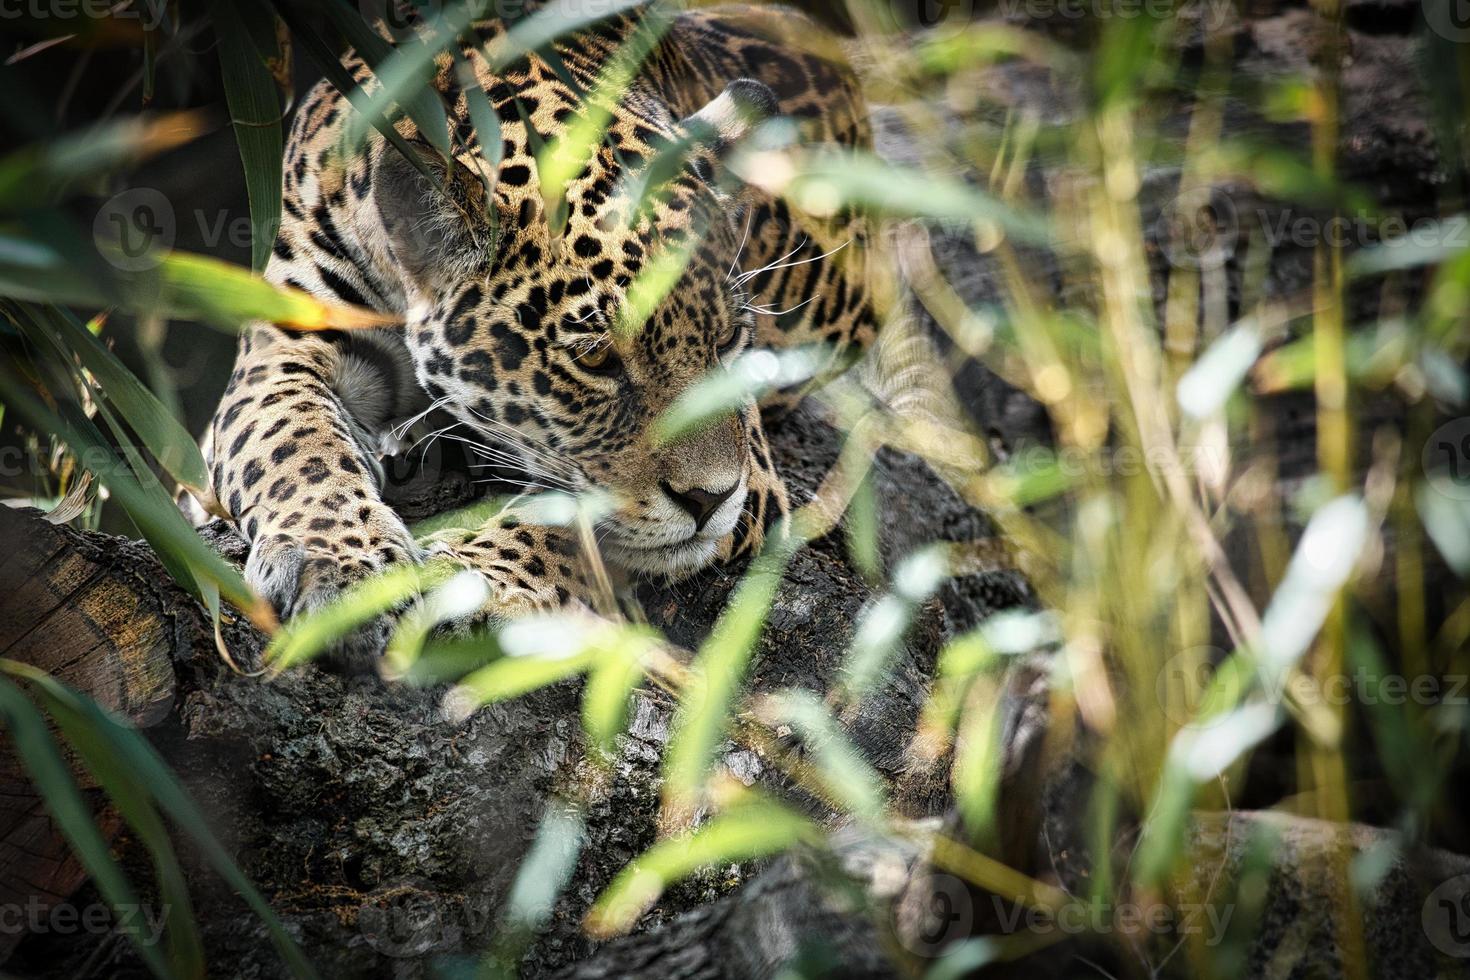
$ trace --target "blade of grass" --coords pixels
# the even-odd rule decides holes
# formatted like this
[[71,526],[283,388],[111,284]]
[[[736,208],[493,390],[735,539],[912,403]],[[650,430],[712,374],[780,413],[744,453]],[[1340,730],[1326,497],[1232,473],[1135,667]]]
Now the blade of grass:
[[231,0],[209,0],[209,10],[218,40],[221,75],[245,175],[252,228],[252,269],[263,271],[269,259],[279,225],[282,202],[282,167],[283,151],[282,114],[278,100],[276,82],[253,38],[272,35],[272,21],[267,8],[251,3],[240,4]]
[[189,796],[167,765],[147,741],[133,729],[119,722],[90,700],[80,697],[46,673],[28,665],[0,659],[0,670],[25,679],[34,686],[46,688],[51,696],[66,704],[115,745],[125,762],[150,788],[153,797],[175,826],[192,838],[209,864],[261,919],[292,975],[301,978],[314,978],[316,974],[269,905],[245,876],[211,831],[203,813]]
[[[0,717],[4,718],[10,741],[44,800],[58,828],[67,839],[71,849],[104,899],[121,918],[121,909],[141,907],[137,895],[111,855],[109,846],[95,826],[91,812],[75,783],[41,713],[12,681],[0,678]],[[139,956],[154,975],[165,980],[174,976],[159,950],[134,934],[130,934]],[[0,668],[10,662],[0,660]]]

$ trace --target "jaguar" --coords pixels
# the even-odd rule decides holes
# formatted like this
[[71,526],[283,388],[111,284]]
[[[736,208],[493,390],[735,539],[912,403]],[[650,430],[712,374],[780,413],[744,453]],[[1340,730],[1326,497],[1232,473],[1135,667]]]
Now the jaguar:
[[[406,113],[391,123],[398,141],[362,123],[357,110],[332,83],[317,83],[295,111],[284,158],[282,219],[264,275],[269,281],[392,316],[395,325],[363,330],[292,332],[263,322],[249,325],[208,435],[212,490],[249,547],[245,578],[285,619],[319,608],[365,576],[436,551],[483,575],[490,589],[485,613],[502,618],[589,603],[598,561],[622,575],[679,577],[754,552],[789,505],[754,402],[670,441],[656,438],[656,420],[699,380],[749,349],[812,346],[838,358],[863,350],[878,323],[862,267],[866,233],[860,214],[836,208],[814,218],[771,190],[733,176],[730,152],[765,118],[788,119],[803,143],[857,149],[870,141],[866,107],[843,59],[810,43],[820,34],[804,14],[779,6],[705,8],[665,15],[663,31],[647,41],[652,9],[633,7],[529,53],[516,54],[513,24],[479,21],[433,63],[433,92],[443,103],[453,152],[441,155]],[[478,530],[421,544],[382,495],[383,459],[404,450],[407,422],[441,416],[533,488],[604,492],[612,503],[591,537],[509,508]],[[576,145],[567,134],[578,127],[597,134],[581,170],[551,189],[540,179],[549,148]],[[349,52],[341,64],[369,92],[377,84],[365,60]],[[641,42],[644,55],[616,89],[606,83]],[[648,286],[661,262],[675,279],[662,292]],[[476,106],[494,111],[495,126],[475,126]]]

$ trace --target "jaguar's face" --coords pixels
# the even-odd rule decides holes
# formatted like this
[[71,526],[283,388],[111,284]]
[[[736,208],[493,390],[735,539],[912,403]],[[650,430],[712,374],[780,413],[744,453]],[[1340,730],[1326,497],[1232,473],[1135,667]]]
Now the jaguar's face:
[[412,289],[406,332],[421,381],[433,397],[471,430],[487,461],[518,472],[529,488],[606,491],[617,508],[598,529],[602,550],[609,559],[634,571],[678,575],[704,566],[740,521],[752,464],[747,425],[754,407],[670,443],[656,438],[656,423],[677,398],[748,345],[754,321],[738,286],[742,213],[737,203],[712,185],[710,151],[700,148],[650,203],[606,148],[591,169],[566,190],[567,218],[561,234],[552,234],[530,158],[506,157],[494,190],[500,238],[479,264]]

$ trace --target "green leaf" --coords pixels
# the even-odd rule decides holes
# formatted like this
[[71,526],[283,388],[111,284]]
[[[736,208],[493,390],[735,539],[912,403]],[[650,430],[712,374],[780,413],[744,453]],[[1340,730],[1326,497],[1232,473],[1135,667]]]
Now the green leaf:
[[527,943],[549,918],[559,896],[574,872],[585,838],[585,822],[581,812],[554,801],[547,809],[530,850],[522,860],[504,907],[498,932],[490,952],[482,966],[482,975],[510,979],[519,976],[520,960]]
[[950,574],[948,548],[936,543],[906,556],[895,570],[890,591],[869,604],[860,614],[854,630],[853,640],[845,662],[840,690],[844,699],[855,702],[870,693],[885,677],[896,649],[903,639],[919,606],[934,593]]
[[293,976],[312,979],[316,974],[269,905],[245,876],[208,828],[208,821],[155,750],[132,728],[119,722],[90,700],[79,696],[47,674],[29,665],[0,659],[0,670],[27,679],[33,686],[45,688],[52,697],[67,704],[116,746],[125,762],[150,788],[154,799],[176,827],[192,838],[208,863],[260,918]]
[[874,826],[882,824],[887,801],[884,779],[867,761],[839,726],[824,703],[811,691],[790,689],[762,699],[756,711],[757,716],[770,727],[786,723],[800,736],[805,761],[818,778],[823,795],[835,806]]
[[423,591],[445,582],[462,569],[448,560],[436,560],[422,565],[404,564],[391,567],[380,573],[353,584],[328,605],[305,614],[297,614],[275,634],[266,652],[266,660],[277,670],[284,670],[311,659],[327,650],[334,642],[378,617],[399,607]]
[[[222,78],[244,170],[252,225],[252,269],[263,271],[269,259],[281,220],[283,140],[280,108],[275,80],[252,36],[268,35],[271,22],[267,7],[230,0],[208,0],[217,39]],[[247,21],[263,21],[247,26]]]
[[[396,118],[394,107],[400,107],[412,119],[421,136],[446,159],[451,155],[446,109],[432,83],[433,58],[473,20],[486,1],[449,3],[442,14],[428,22],[437,43],[430,45],[417,40],[406,40],[395,47],[378,34],[351,7],[333,0],[324,0],[317,6],[343,35],[372,70],[377,85],[357,87],[364,95],[363,101],[351,100],[362,110],[357,119]],[[347,137],[355,144],[365,135],[362,129],[350,125]]]
[[743,179],[765,189],[783,194],[802,210],[827,214],[846,206],[864,207],[885,215],[927,218],[942,222],[991,222],[1021,242],[1046,245],[1050,236],[1049,225],[1042,217],[1016,209],[961,181],[888,163],[869,153],[821,150],[794,152],[786,166],[775,166],[766,151],[735,155],[731,166]]
[[397,318],[346,304],[322,301],[299,289],[277,286],[238,266],[205,256],[181,252],[159,253],[152,268],[115,271],[116,296],[47,246],[0,235],[0,295],[38,302],[96,308],[115,304],[132,313],[204,322],[234,332],[252,320],[262,320],[295,330],[354,329],[397,324]]
[[624,640],[600,655],[591,670],[583,694],[582,714],[584,728],[593,744],[607,754],[615,749],[617,736],[625,728],[629,702],[633,691],[644,677],[643,658],[652,641],[652,637],[630,633]]
[[712,632],[697,652],[675,715],[664,763],[664,805],[675,812],[686,812],[693,807],[718,744],[726,729],[729,708],[746,674],[750,659],[789,561],[804,541],[795,533],[769,538],[767,548],[750,566]]
[[211,493],[206,464],[195,440],[148,388],[141,383],[96,336],[67,311],[51,307],[28,307],[22,310],[30,318],[18,317],[15,323],[39,345],[48,340],[75,355],[96,380],[101,392],[118,411],[164,469],[182,485],[200,498]]
[[764,394],[809,380],[830,359],[821,348],[804,347],[778,351],[762,349],[745,352],[727,367],[719,367],[680,395],[656,422],[653,435],[657,444],[666,444],[706,425],[712,420],[729,415]]
[[145,489],[129,466],[122,464],[98,431],[83,417],[68,419],[57,415],[32,397],[25,385],[4,366],[0,364],[0,400],[23,417],[34,430],[57,435],[109,490],[123,507],[156,552],[169,555],[188,566],[193,576],[214,582],[222,595],[264,629],[274,629],[275,619],[268,606],[251,591],[238,572],[207,546],[155,480],[156,492]]
[[800,842],[817,840],[821,832],[810,820],[774,802],[761,800],[741,805],[717,816],[692,833],[660,841],[624,868],[601,895],[587,916],[586,928],[593,936],[604,937],[628,931],[670,884],[703,867],[764,857],[785,850]]
[[515,619],[500,629],[494,638],[504,656],[465,677],[446,698],[446,715],[462,718],[483,704],[508,700],[580,674],[606,658],[644,649],[657,635],[647,628],[611,621],[587,614],[557,613]]
[[[44,800],[58,828],[68,840],[71,850],[103,897],[121,918],[121,909],[141,907],[138,898],[125,876],[111,856],[110,848],[95,826],[92,815],[55,743],[41,714],[13,683],[0,678],[0,716],[4,719],[10,742]],[[131,937],[140,957],[154,975],[166,979],[173,975],[159,950],[133,933]],[[0,660],[0,667],[10,662]]]
[[294,42],[333,87],[347,100],[350,107],[364,115],[370,124],[414,167],[434,186],[439,186],[439,177],[408,144],[384,115],[365,109],[366,96],[350,73],[342,64],[333,49],[318,36],[311,23],[302,17],[300,7],[287,0],[271,0],[272,6],[289,28]]
[[126,762],[106,735],[74,709],[69,701],[56,697],[51,686],[36,685],[35,692],[58,725],[66,740],[96,779],[128,825],[152,856],[163,905],[173,973],[178,976],[205,976],[203,947],[193,912],[193,904],[169,834],[152,801],[148,786]]

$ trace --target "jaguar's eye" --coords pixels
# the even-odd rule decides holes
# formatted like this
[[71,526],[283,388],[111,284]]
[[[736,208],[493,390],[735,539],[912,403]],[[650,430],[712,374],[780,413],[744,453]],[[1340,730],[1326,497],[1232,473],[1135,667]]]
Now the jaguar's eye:
[[736,343],[740,336],[740,324],[738,320],[732,317],[723,325],[719,334],[716,339],[716,345],[722,351],[728,350]]
[[575,360],[579,366],[589,371],[600,374],[610,374],[615,372],[620,365],[619,359],[611,344],[604,342],[575,354]]

